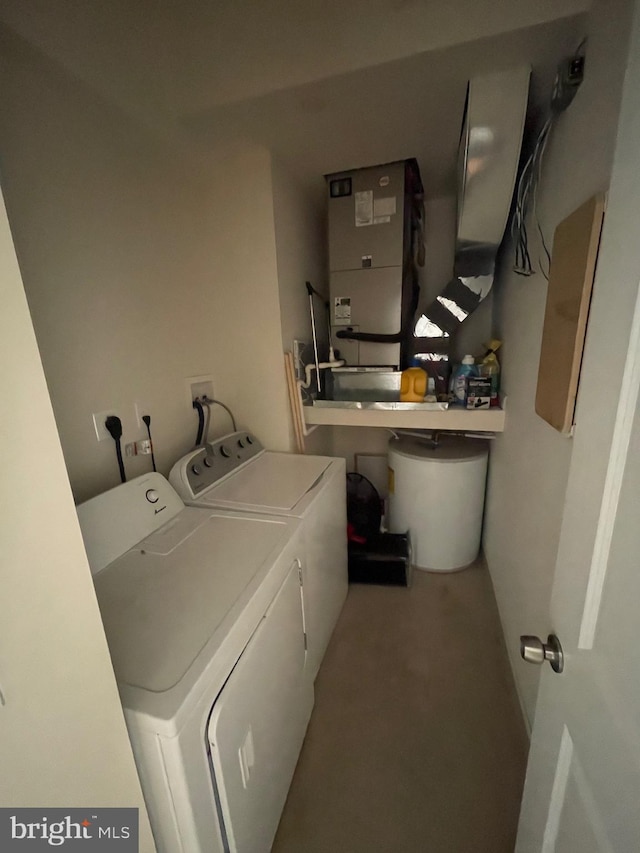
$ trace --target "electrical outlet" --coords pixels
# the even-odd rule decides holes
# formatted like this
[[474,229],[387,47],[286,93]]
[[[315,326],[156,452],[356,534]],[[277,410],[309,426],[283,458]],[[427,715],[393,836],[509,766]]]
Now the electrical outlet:
[[110,433],[106,430],[105,423],[106,419],[111,415],[115,415],[123,419],[115,409],[109,409],[98,413],[93,413],[92,417],[97,440],[99,442],[106,440],[112,440]]
[[150,415],[150,407],[144,402],[139,401],[134,403],[135,414],[136,420],[136,425],[138,429],[142,431],[146,434],[146,424],[142,420],[142,415]]
[[213,385],[213,381],[210,375],[187,377],[186,382],[188,393],[188,399],[189,407],[192,407],[193,400],[197,397],[201,398],[206,395],[210,399],[214,399]]

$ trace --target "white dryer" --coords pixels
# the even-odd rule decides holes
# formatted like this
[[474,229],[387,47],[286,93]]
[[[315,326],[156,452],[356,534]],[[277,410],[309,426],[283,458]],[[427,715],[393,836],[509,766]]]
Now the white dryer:
[[313,685],[307,669],[301,591],[304,550],[299,520],[186,507],[163,476],[151,473],[128,482],[77,507],[127,724],[159,853],[269,853],[313,707]]
[[251,433],[240,431],[225,436],[186,455],[173,466],[169,476],[170,481],[187,505],[298,518],[302,520],[306,557],[303,573],[305,626],[308,644],[308,665],[311,676],[315,678],[346,597],[348,588],[345,459],[267,451]]

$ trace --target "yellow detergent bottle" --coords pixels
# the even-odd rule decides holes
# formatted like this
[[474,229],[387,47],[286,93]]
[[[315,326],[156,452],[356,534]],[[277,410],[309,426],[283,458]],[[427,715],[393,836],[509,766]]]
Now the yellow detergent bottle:
[[418,366],[418,360],[414,359],[411,367],[404,370],[401,377],[400,398],[400,402],[423,402],[427,392],[427,382],[428,378],[425,370]]

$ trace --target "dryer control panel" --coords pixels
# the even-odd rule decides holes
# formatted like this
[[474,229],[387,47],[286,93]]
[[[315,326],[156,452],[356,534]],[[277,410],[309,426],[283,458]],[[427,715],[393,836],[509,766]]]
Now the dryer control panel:
[[160,473],[150,472],[113,488],[77,506],[78,517],[92,574],[96,574],[139,542],[150,535],[185,509],[184,504],[174,489]]
[[174,465],[169,476],[170,482],[184,500],[191,499],[232,473],[247,462],[263,452],[263,447],[254,435],[245,431],[238,431],[222,437],[189,453]]

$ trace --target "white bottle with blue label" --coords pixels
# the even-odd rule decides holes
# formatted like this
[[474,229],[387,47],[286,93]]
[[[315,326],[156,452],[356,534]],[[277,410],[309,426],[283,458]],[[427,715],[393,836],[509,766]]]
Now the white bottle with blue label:
[[468,391],[468,379],[479,375],[478,369],[475,363],[475,358],[471,355],[465,355],[460,365],[458,365],[453,376],[453,381],[452,385],[453,397],[452,403],[455,405],[466,407]]

